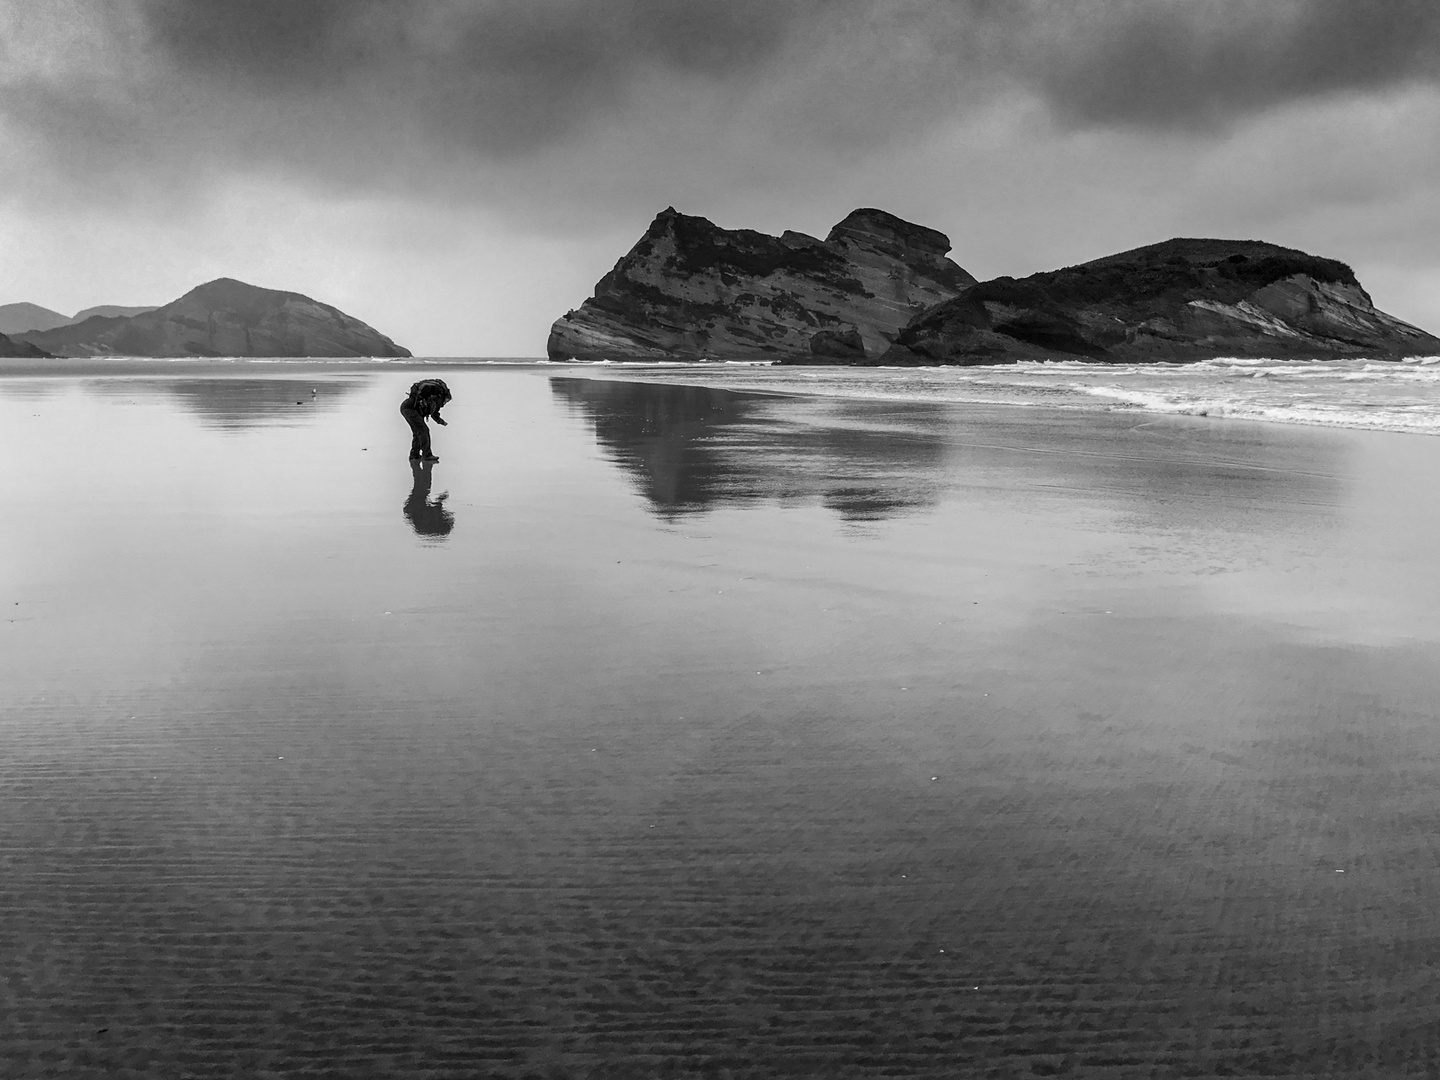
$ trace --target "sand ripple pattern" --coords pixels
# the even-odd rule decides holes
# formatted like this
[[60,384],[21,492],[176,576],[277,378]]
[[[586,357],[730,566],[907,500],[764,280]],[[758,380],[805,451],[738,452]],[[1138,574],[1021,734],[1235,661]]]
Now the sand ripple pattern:
[[[1000,734],[1021,715],[968,702],[968,735],[947,730],[914,765],[836,730],[820,712],[777,717],[775,702],[693,734],[694,748],[638,784],[652,735],[618,729],[596,742],[562,726],[508,730],[467,708],[418,713],[411,703],[307,696],[304,687],[252,688],[254,709],[242,723],[198,694],[159,690],[77,723],[73,705],[36,702],[0,716],[11,739],[0,782],[0,955],[0,1059],[5,1077],[550,1077],[1357,1076],[1432,1075],[1440,1060],[1431,1019],[1437,954],[1427,891],[1436,862],[1432,828],[1403,829],[1403,790],[1434,764],[1400,761],[1424,713],[1370,715],[1339,672],[1334,707],[1300,742],[1257,743],[1242,757],[1182,744],[1163,767],[1124,739],[1058,731],[1019,748]],[[1399,734],[1392,758],[1344,736],[1355,716]],[[906,730],[933,727],[940,703],[919,693],[891,710]],[[1332,836],[1353,802],[1382,821],[1372,837]],[[1218,706],[1283,716],[1285,701],[1231,702],[1220,689]]]

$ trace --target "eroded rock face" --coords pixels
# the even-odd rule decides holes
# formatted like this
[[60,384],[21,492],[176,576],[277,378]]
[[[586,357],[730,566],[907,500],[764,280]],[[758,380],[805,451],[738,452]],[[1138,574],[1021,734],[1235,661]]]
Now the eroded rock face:
[[409,357],[411,353],[364,323],[331,306],[296,293],[265,289],[224,278],[200,286],[170,304],[129,317],[94,317],[50,331],[25,335],[29,341],[55,354],[66,356],[117,355],[157,357],[212,356],[266,357],[287,356],[343,357],[350,356]]
[[1037,359],[1078,358],[1115,362],[1184,361],[1226,356],[1261,357],[1358,357],[1389,358],[1440,353],[1440,339],[1378,310],[1346,264],[1261,242],[1194,239],[1176,239],[1076,266],[1019,279],[999,278],[976,285],[918,317],[900,333],[893,348],[871,362],[886,364],[995,364]]
[[723,230],[704,218],[681,215],[671,207],[658,215],[636,246],[598,283],[592,298],[554,323],[546,349],[551,359],[722,359],[769,358],[797,362],[850,362],[881,353],[916,313],[955,295],[976,280],[945,256],[951,246],[943,234],[874,209],[855,210],[823,240],[793,231],[776,237],[750,230]]
[[818,361],[832,360],[845,363],[854,363],[863,359],[865,355],[863,339],[858,330],[853,327],[843,331],[825,330],[819,331],[810,338],[810,350]]

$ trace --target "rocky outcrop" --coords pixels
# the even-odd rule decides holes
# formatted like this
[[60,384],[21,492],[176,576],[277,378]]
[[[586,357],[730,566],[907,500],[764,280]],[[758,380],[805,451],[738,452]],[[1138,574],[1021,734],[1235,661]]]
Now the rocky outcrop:
[[153,357],[268,357],[291,356],[326,357],[364,356],[407,357],[412,354],[364,323],[331,306],[296,293],[261,288],[224,277],[202,285],[169,304],[129,317],[97,316],[46,332],[26,334],[26,339],[51,353],[66,356],[117,355]]
[[22,339],[10,337],[0,333],[0,357],[7,358],[49,358],[51,354]]
[[882,353],[915,314],[956,294],[976,280],[945,256],[951,246],[946,235],[875,209],[858,209],[833,228],[825,240],[792,231],[776,237],[750,230],[723,230],[704,218],[683,215],[670,208],[658,215],[640,240],[596,286],[594,296],[553,324],[546,349],[552,360],[773,359],[799,363],[852,362]]
[[854,363],[864,359],[865,354],[864,343],[859,331],[853,328],[839,331],[823,330],[813,335],[810,340],[810,349],[819,362],[831,360],[846,363]]
[[1186,361],[1225,356],[1292,358],[1357,357],[1388,358],[1440,353],[1440,339],[1378,310],[1347,265],[1263,242],[1202,239],[1175,239],[1071,267],[1018,279],[1003,277],[977,284],[917,317],[903,330],[890,350],[868,362],[884,364],[994,364],[1039,359],[1078,358],[1111,362]]

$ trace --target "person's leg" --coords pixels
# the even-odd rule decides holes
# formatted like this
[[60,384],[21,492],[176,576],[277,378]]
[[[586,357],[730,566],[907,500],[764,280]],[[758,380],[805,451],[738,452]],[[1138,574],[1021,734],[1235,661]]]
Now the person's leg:
[[424,419],[417,410],[410,409],[402,406],[400,411],[412,431],[412,439],[409,456],[413,459],[417,459],[429,453],[429,435],[427,426]]

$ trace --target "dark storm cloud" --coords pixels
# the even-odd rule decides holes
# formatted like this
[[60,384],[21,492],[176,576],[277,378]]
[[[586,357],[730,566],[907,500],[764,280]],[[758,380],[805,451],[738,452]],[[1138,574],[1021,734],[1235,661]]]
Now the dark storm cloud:
[[1048,98],[1062,118],[1076,122],[1212,126],[1288,100],[1348,90],[1366,90],[1413,81],[1435,82],[1440,76],[1440,5],[1432,0],[1193,0],[1184,3],[1111,1],[1078,5],[1069,14],[1070,45],[1055,49],[1040,78]]
[[716,161],[681,160],[670,168],[745,171],[747,154],[776,169],[774,147],[783,144],[795,171],[813,166],[814,155],[912,137],[1006,92],[1039,97],[1062,126],[1221,128],[1265,108],[1306,97],[1435,79],[1440,55],[1440,5],[1431,0],[753,0],[130,0],[49,8],[20,0],[0,0],[0,17],[9,9],[9,74],[0,73],[0,122],[19,132],[73,184],[140,182],[201,186],[204,176],[261,169],[355,188],[441,184],[485,198],[484,166],[509,167],[554,150],[621,140],[642,155],[673,153],[679,137],[729,124],[744,136],[715,151]]
[[657,69],[704,78],[733,78],[763,66],[786,43],[790,29],[820,15],[835,0],[622,0],[601,4],[572,0],[485,0],[463,3],[438,0],[267,0],[137,0],[152,63],[207,93],[238,92],[278,101],[308,103],[350,93],[364,123],[384,127],[412,126],[486,153],[507,154],[544,144],[614,107],[637,78]]
[[122,185],[126,174],[145,182],[159,174],[175,189],[217,172],[269,169],[360,187],[434,180],[448,167],[503,162],[557,145],[576,132],[619,126],[637,86],[664,80],[690,86],[735,87],[764,70],[801,30],[854,0],[319,0],[118,0],[106,5],[28,6],[28,0],[0,0],[0,44],[18,60],[0,69],[0,122],[29,137],[29,146],[54,162],[67,182]]
[[[1429,0],[668,0],[247,0],[133,0],[157,67],[212,89],[244,88],[262,97],[284,99],[385,81],[399,116],[487,145],[539,142],[615,101],[643,69],[658,67],[698,78],[737,81],[761,71],[795,39],[829,25],[862,37],[852,48],[876,50],[866,63],[883,67],[894,36],[919,32],[932,39],[925,72],[943,100],[958,76],[1008,77],[1037,85],[1060,117],[1083,122],[1214,123],[1299,97],[1436,77],[1440,64],[1440,4]],[[892,59],[896,68],[914,61],[910,53]],[[813,55],[790,58],[801,65],[820,59]]]
[[[202,72],[219,69],[237,72],[257,83],[333,81],[355,70],[389,65],[398,50],[401,62],[426,59],[459,61],[461,69],[480,74],[496,66],[527,69],[534,80],[582,76],[613,53],[648,54],[680,66],[724,70],[747,64],[778,46],[786,25],[826,5],[815,1],[778,4],[765,0],[624,0],[603,4],[548,0],[487,0],[450,4],[441,0],[261,0],[135,0],[153,43],[177,64]],[[438,31],[428,48],[423,38]]]

